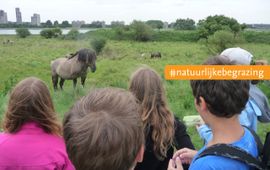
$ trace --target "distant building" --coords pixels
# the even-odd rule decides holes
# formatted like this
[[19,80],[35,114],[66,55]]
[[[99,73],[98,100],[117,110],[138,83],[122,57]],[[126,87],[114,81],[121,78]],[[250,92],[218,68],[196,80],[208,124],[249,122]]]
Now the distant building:
[[33,14],[33,16],[31,18],[31,25],[40,26],[40,15],[38,14]]
[[22,16],[19,8],[15,8],[16,16],[16,23],[18,24],[22,24]]
[[72,21],[72,27],[76,28],[80,28],[81,26],[85,24],[85,21]]
[[4,10],[0,10],[0,24],[7,24],[8,23],[7,14]]

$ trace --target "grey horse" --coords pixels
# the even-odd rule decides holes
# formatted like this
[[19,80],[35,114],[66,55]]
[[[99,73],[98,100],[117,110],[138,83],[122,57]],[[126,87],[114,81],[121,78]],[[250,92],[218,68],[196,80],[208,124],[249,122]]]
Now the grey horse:
[[86,76],[87,78],[88,67],[90,67],[92,72],[96,72],[96,54],[94,51],[87,49],[82,49],[73,54],[72,53],[69,57],[63,58],[59,58],[52,61],[51,62],[51,70],[53,86],[55,90],[59,87],[57,87],[58,82],[58,78],[60,78],[60,82],[59,84],[61,89],[63,89],[63,85],[65,80],[73,80],[73,86],[75,89],[77,82],[77,78],[81,76],[81,83],[83,87],[84,87]]

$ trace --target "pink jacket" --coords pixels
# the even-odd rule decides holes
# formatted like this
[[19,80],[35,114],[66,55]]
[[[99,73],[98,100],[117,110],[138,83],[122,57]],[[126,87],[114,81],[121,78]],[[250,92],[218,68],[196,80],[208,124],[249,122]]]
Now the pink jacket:
[[73,170],[75,169],[68,157],[65,146],[64,140],[60,137],[50,134],[46,133],[37,123],[32,122],[30,123],[25,123],[17,133],[13,134],[4,133],[0,134],[0,170]]

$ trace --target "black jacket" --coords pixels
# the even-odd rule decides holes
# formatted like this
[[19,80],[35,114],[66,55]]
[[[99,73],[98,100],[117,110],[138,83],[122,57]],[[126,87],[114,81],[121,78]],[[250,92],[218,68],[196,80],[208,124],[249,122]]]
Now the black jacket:
[[[174,149],[172,145],[167,152],[167,157],[162,161],[158,160],[154,154],[153,149],[153,142],[151,138],[151,133],[152,131],[151,126],[148,135],[146,138],[145,150],[144,155],[143,162],[137,164],[135,168],[135,170],[167,170],[168,165],[169,161],[172,157],[174,152]],[[194,147],[188,134],[187,134],[185,125],[176,118],[175,119],[175,133],[173,145],[178,150],[185,147],[192,149],[194,149]],[[187,170],[189,166],[190,165],[184,165],[184,169]]]

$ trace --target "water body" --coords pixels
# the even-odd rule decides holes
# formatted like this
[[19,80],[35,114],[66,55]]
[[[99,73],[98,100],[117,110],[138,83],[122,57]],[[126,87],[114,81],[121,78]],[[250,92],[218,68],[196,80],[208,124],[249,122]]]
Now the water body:
[[[16,28],[0,28],[0,35],[16,35]],[[30,28],[29,30],[32,35],[39,35],[42,30],[46,28],[41,29],[43,28]],[[79,29],[79,32],[82,33],[87,33],[85,32],[96,30],[96,29],[87,28],[85,29]],[[66,34],[72,29],[70,28],[63,28],[65,29],[60,29],[62,30],[62,34]]]

